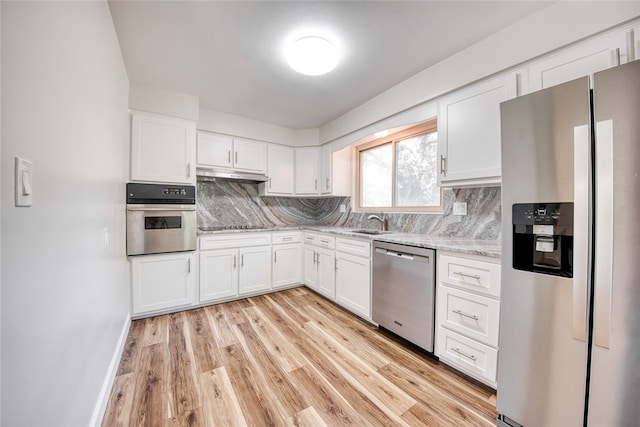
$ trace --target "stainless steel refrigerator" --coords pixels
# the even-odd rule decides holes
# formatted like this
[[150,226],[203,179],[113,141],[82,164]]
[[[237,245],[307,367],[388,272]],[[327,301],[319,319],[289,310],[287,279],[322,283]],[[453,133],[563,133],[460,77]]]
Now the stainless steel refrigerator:
[[501,307],[497,397],[498,425],[549,426],[640,426],[640,60],[563,84],[501,103],[502,143],[502,237],[503,241]]

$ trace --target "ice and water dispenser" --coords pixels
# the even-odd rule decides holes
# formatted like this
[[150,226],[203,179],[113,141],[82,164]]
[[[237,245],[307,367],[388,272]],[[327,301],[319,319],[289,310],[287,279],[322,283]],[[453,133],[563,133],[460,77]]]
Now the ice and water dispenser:
[[566,277],[573,277],[573,203],[527,203],[525,204],[514,204],[512,208],[513,228],[513,268],[521,270]]

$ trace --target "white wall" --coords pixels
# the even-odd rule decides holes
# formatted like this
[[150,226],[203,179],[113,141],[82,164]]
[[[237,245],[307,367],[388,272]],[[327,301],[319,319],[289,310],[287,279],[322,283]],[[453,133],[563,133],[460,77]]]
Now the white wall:
[[[128,160],[129,123],[127,102],[128,81],[107,2],[3,2],[2,6],[2,123],[1,170],[2,232],[1,252],[2,316],[2,426],[90,426],[105,385],[116,349],[129,315],[128,267],[125,256],[124,202]],[[21,156],[34,162],[34,205],[28,209],[13,206],[13,156]],[[103,249],[103,230],[109,229],[110,246]]]
[[138,84],[131,84],[129,90],[129,106],[131,109],[161,114],[197,121],[199,117],[199,97],[152,87]]
[[358,141],[358,137],[352,133],[433,99],[453,90],[570,44],[640,16],[640,2],[620,1],[563,1],[555,3],[460,52],[400,83],[320,128],[320,144],[346,137],[352,142]]

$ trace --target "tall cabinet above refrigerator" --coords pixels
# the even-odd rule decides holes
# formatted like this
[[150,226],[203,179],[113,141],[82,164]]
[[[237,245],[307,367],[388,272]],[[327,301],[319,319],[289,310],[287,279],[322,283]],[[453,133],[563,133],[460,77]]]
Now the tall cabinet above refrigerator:
[[500,349],[497,406],[500,426],[637,426],[640,415],[640,62],[636,61],[594,74],[592,89],[587,77],[501,103],[502,143],[502,231],[503,241]]

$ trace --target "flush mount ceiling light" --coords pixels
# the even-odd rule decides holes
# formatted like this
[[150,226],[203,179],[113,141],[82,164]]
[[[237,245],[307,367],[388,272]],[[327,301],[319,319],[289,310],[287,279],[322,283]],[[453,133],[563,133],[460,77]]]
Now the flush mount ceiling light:
[[296,71],[305,75],[315,76],[325,74],[334,69],[338,61],[338,50],[336,46],[323,37],[315,36],[307,36],[295,40],[289,47],[287,53],[287,60],[290,66]]

